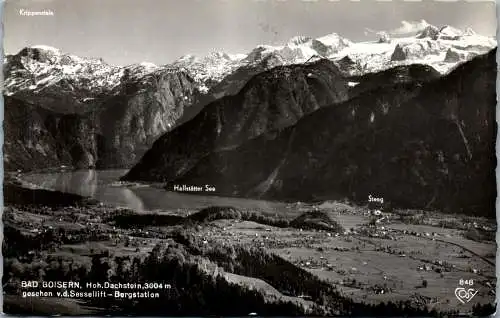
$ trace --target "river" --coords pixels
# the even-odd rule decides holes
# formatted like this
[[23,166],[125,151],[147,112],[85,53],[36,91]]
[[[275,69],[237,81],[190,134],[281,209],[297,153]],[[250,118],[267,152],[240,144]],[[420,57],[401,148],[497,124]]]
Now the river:
[[45,189],[54,190],[71,193],[93,198],[101,202],[119,207],[125,207],[140,212],[156,211],[160,210],[197,209],[215,205],[224,206],[231,206],[239,208],[246,208],[263,209],[269,211],[285,209],[285,204],[277,202],[239,198],[222,197],[186,194],[166,191],[160,187],[152,185],[128,185],[118,183],[119,177],[123,176],[127,170],[80,170],[76,171],[66,171],[46,173],[33,173],[20,176],[23,180]]

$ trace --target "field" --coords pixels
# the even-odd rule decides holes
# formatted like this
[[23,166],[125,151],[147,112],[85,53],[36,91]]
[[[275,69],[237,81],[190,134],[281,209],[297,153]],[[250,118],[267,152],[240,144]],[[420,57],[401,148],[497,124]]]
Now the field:
[[[4,284],[6,292],[6,312],[44,314],[48,308],[39,301],[32,301],[29,306],[21,306],[27,300],[20,297],[19,281],[29,279],[50,280],[62,271],[66,280],[131,279],[142,279],[131,270],[125,271],[117,260],[127,259],[131,269],[134,258],[144,260],[160,250],[171,266],[172,259],[200,268],[200,277],[219,277],[229,286],[254,293],[263,299],[263,311],[270,304],[288,303],[300,313],[342,313],[341,307],[329,304],[328,297],[358,306],[366,306],[400,302],[412,310],[426,310],[434,314],[455,312],[466,313],[488,311],[495,300],[495,225],[492,220],[431,212],[398,210],[375,216],[365,207],[356,207],[337,202],[318,204],[290,204],[279,210],[244,210],[228,207],[211,208],[200,211],[188,211],[180,215],[166,210],[153,215],[109,207],[96,202],[75,202],[51,206],[32,204],[7,204],[4,213],[5,234],[4,255],[5,259]],[[52,299],[58,305],[51,307],[60,314],[77,313],[108,313],[100,302],[69,299],[64,301]],[[473,280],[473,286],[478,292],[470,302],[461,304],[454,294],[461,280]],[[94,274],[96,259],[107,259],[113,272],[107,276]],[[313,287],[316,283],[322,286],[316,294]],[[114,307],[125,306],[118,300]]]
[[[484,304],[493,302],[495,279],[495,244],[491,242],[476,242],[463,238],[462,231],[433,226],[408,225],[397,221],[371,227],[367,226],[369,218],[362,215],[340,215],[336,215],[341,224],[349,224],[352,231],[337,235],[324,231],[313,231],[277,228],[244,221],[224,220],[213,223],[198,235],[205,238],[208,244],[220,242],[241,244],[262,247],[307,270],[321,278],[339,286],[341,291],[347,296],[375,303],[382,301],[410,299],[421,302],[430,307],[448,310],[471,307],[459,303],[454,294],[455,288],[459,287],[459,279],[474,280],[474,288],[481,289],[473,300]],[[391,220],[395,215],[385,216]]]

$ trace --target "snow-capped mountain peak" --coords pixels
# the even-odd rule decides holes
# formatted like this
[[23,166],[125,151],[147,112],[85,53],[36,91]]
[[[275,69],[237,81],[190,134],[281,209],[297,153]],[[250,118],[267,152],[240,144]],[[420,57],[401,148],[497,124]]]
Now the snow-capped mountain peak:
[[227,53],[219,51],[215,51],[208,54],[208,55],[201,59],[202,61],[211,62],[215,62],[226,61],[231,60],[230,56]]
[[229,58],[234,61],[239,61],[245,58],[246,56],[247,58],[247,54],[228,54]]
[[175,61],[178,63],[191,63],[198,59],[197,58],[195,55],[191,54],[187,54],[182,56]]
[[464,34],[465,33],[458,29],[448,25],[444,25],[439,31],[439,35],[438,35],[440,39],[451,40],[457,40],[461,38]]
[[417,34],[417,38],[423,39],[424,38],[429,38],[433,40],[439,40],[437,39],[446,40],[460,40],[464,37],[478,36],[471,28],[468,28],[464,31],[448,25],[443,26],[439,28],[436,26],[428,24],[420,33]]
[[440,32],[439,28],[433,25],[428,25],[419,33],[418,33],[416,37],[419,38],[426,38],[437,39],[438,36]]
[[54,54],[60,55],[61,53],[60,49],[51,46],[45,45],[34,45],[28,48],[34,49],[37,49],[50,52]]
[[344,48],[352,44],[353,43],[349,40],[342,37],[336,33],[333,33],[326,35],[315,39],[319,41],[325,45],[330,46],[332,46]]
[[472,28],[468,27],[468,29],[467,27],[464,33],[464,35],[468,36],[472,36],[476,35],[476,33]]
[[304,36],[294,36],[287,42],[287,46],[299,46],[307,43],[311,41],[312,39],[312,38]]
[[144,62],[123,67],[110,65],[101,58],[89,58],[68,54],[54,47],[43,45],[34,45],[21,50],[16,54],[6,56],[4,66],[5,79],[4,84],[4,94],[9,95],[21,94],[27,98],[40,94],[48,96],[66,94],[70,100],[72,95],[76,104],[85,103],[92,100],[97,96],[110,93],[121,83],[126,69],[130,79],[137,79],[159,69],[158,65],[148,62]]
[[144,61],[144,62],[139,63],[139,65],[140,65],[147,68],[157,68],[158,66],[156,64],[149,62]]

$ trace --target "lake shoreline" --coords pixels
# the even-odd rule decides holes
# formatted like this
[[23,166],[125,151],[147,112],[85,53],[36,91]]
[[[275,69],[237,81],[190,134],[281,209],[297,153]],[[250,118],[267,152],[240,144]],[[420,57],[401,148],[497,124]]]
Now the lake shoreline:
[[59,170],[48,173],[20,173],[7,175],[6,180],[15,180],[18,184],[31,189],[40,189],[57,191],[92,198],[107,205],[128,208],[139,213],[145,212],[184,209],[200,209],[210,206],[229,205],[238,208],[250,208],[273,211],[286,211],[289,204],[285,202],[236,197],[227,197],[204,194],[194,194],[179,192],[167,191],[162,183],[123,182],[118,179],[127,171],[120,169],[98,170],[91,169],[79,170]]

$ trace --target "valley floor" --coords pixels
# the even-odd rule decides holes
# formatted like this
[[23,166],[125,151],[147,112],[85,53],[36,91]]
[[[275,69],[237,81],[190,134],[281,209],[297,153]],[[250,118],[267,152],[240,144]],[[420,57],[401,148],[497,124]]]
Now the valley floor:
[[[22,293],[29,290],[21,287],[20,282],[29,280],[141,282],[152,278],[177,292],[174,296],[163,288],[159,292],[167,305],[169,301],[185,302],[187,308],[167,310],[164,314],[189,313],[188,306],[200,306],[199,314],[231,314],[246,315],[252,312],[271,314],[283,309],[284,315],[319,314],[327,315],[351,313],[356,304],[376,307],[389,302],[402,304],[410,311],[426,310],[435,314],[444,312],[477,313],[493,312],[495,297],[496,224],[493,220],[418,211],[395,211],[378,216],[370,215],[367,209],[334,202],[319,205],[297,204],[287,206],[291,213],[279,215],[274,212],[252,211],[251,215],[232,210],[228,218],[217,209],[196,216],[199,210],[180,216],[166,211],[152,217],[95,203],[76,203],[49,207],[36,204],[10,204],[6,202],[3,218],[5,227],[4,270],[5,312],[13,314],[97,314],[127,312],[141,308],[156,308],[153,300],[133,300],[134,307],[120,299],[113,299],[109,308],[100,300],[50,298],[46,300],[23,298]],[[309,211],[319,212],[340,224],[336,229],[304,223],[303,228],[293,220]],[[224,290],[234,288],[241,294],[225,312],[218,312],[217,305],[210,302],[216,289]],[[479,291],[470,302],[463,304],[456,299],[455,289],[461,287],[460,280],[473,282],[472,288]],[[124,223],[123,218],[147,218],[145,222]],[[178,278],[186,269],[189,277]],[[217,281],[213,289],[207,281]],[[367,316],[370,307],[363,307]]]

